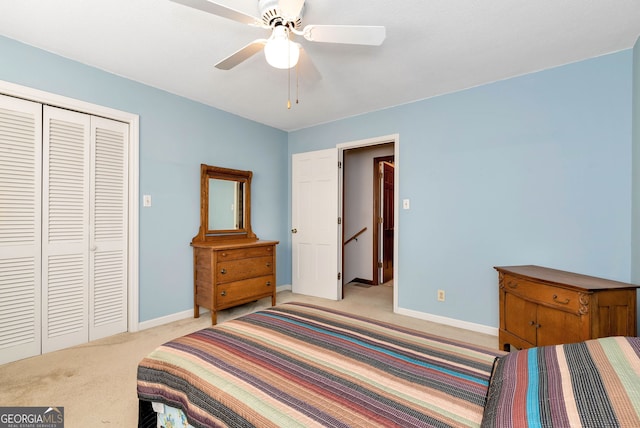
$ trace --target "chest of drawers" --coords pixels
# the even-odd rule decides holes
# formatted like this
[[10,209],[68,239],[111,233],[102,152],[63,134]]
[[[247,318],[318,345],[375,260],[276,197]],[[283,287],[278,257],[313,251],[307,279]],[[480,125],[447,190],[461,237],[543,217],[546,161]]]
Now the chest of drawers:
[[203,307],[211,310],[211,321],[214,326],[217,321],[217,311],[257,300],[266,297],[271,297],[272,305],[276,305],[276,247],[277,241],[257,241],[240,241],[192,243],[194,254],[194,317],[199,317],[199,308]]
[[520,266],[495,267],[499,274],[499,306],[500,316],[499,345],[501,349],[508,351],[512,345],[519,349],[541,346],[580,342],[585,340],[610,336],[635,336],[637,331],[636,322],[636,285],[531,265]]

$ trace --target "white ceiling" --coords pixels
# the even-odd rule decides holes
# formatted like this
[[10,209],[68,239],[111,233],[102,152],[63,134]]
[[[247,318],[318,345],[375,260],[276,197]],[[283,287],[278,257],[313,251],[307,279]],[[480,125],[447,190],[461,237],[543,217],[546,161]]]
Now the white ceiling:
[[[640,34],[640,0],[307,0],[303,24],[384,25],[388,36],[380,47],[313,43],[297,37],[322,76],[319,81],[299,75],[299,104],[295,103],[296,77],[291,74],[291,109],[287,110],[288,72],[269,67],[260,53],[229,71],[217,70],[213,65],[254,39],[268,37],[269,32],[212,15],[166,0],[0,0],[0,34],[118,75],[198,101],[258,122],[289,131],[406,103],[632,47]],[[257,0],[217,0],[217,2],[254,16],[259,16]]]

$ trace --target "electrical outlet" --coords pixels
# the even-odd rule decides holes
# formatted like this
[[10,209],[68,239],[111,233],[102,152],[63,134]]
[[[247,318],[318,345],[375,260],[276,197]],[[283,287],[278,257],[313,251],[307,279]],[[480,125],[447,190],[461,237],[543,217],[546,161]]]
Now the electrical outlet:
[[438,290],[437,295],[437,300],[443,302],[445,301],[445,291],[443,290]]

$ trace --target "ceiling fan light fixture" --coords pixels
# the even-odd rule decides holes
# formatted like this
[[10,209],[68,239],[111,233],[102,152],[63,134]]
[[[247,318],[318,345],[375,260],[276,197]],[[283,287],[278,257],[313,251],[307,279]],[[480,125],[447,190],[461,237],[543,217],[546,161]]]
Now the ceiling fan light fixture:
[[295,66],[299,60],[300,50],[300,46],[289,39],[289,31],[287,27],[281,25],[274,28],[272,36],[269,39],[264,47],[265,58],[270,65],[279,69],[289,69]]

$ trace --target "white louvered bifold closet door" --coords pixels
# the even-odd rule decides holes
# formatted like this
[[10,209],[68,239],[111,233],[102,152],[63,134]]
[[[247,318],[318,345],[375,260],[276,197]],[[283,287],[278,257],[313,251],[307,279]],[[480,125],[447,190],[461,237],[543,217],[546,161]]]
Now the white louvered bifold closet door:
[[89,341],[127,331],[127,254],[128,188],[128,125],[120,122],[92,116],[91,137],[92,143],[91,163],[93,167],[91,177],[90,238],[90,288]]
[[89,245],[90,119],[88,115],[44,105],[43,116],[43,205],[42,242],[42,311],[43,317],[42,340],[42,353],[48,352],[88,342],[89,286]]
[[127,331],[128,307],[128,173],[129,129],[128,124],[6,96],[0,94],[0,364],[56,350]]
[[40,354],[41,348],[41,317],[40,304],[41,282],[41,156],[42,109],[40,104],[0,95],[0,364]]

